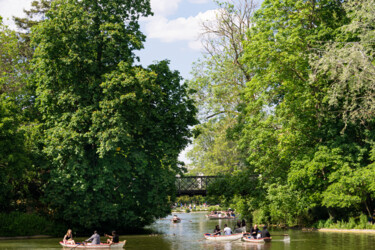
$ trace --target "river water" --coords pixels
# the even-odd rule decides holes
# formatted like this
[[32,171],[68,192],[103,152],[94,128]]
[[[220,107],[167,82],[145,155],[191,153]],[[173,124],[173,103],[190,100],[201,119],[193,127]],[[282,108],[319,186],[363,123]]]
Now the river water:
[[[229,220],[209,220],[205,218],[204,213],[183,213],[178,215],[182,219],[181,223],[174,224],[171,221],[172,216],[157,221],[148,228],[156,233],[144,235],[131,235],[121,236],[120,240],[128,240],[124,249],[155,250],[186,250],[190,249],[227,250],[247,249],[256,250],[314,250],[312,249],[320,250],[324,249],[331,250],[357,250],[364,249],[368,250],[375,249],[375,234],[364,234],[321,232],[304,232],[297,230],[289,230],[285,231],[275,230],[270,230],[273,239],[271,243],[258,244],[238,241],[230,242],[215,242],[204,240],[203,233],[212,232],[217,223],[223,230],[225,222],[233,228],[235,221]],[[7,249],[11,250],[20,249],[24,250],[29,249],[62,249],[58,243],[61,239],[50,238],[50,239],[9,240],[4,240],[0,241],[0,249],[3,250]],[[84,238],[77,238],[76,241],[80,241]],[[287,233],[289,236],[280,236]]]

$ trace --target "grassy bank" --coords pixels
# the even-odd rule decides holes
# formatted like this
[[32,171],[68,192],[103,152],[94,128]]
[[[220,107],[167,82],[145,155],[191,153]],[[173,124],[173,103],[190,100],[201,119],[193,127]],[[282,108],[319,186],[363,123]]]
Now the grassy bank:
[[369,223],[368,218],[366,215],[362,214],[361,216],[357,217],[351,217],[346,221],[342,220],[340,221],[336,221],[336,222],[331,219],[326,220],[326,221],[322,220],[318,221],[315,225],[315,228],[320,229],[366,229],[375,230],[375,224],[373,224]]
[[3,237],[22,236],[45,235],[57,236],[64,232],[65,228],[44,217],[37,214],[33,214],[17,212],[12,212],[10,213],[0,213],[0,236]]

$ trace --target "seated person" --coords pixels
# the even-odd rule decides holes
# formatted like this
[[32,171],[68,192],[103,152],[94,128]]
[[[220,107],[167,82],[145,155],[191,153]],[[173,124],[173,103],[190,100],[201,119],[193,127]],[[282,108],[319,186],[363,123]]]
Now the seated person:
[[231,235],[232,233],[232,232],[231,228],[226,225],[228,224],[224,224],[224,230],[223,230],[225,235]]
[[106,234],[104,235],[110,239],[107,239],[107,243],[110,245],[114,244],[115,243],[119,243],[119,235],[115,232],[117,231],[112,231],[112,235],[108,235]]
[[220,230],[219,225],[216,225],[215,229],[214,230],[214,235],[221,235],[221,228]]
[[251,229],[250,233],[253,238],[257,238],[257,236],[260,232],[260,231],[257,226],[256,223],[252,229]]
[[68,229],[66,234],[65,235],[63,239],[63,243],[74,244],[75,244],[75,241],[73,239],[72,230],[70,229]]
[[262,231],[261,234],[261,238],[270,237],[271,237],[271,236],[268,230],[267,231],[267,226],[264,226]]
[[89,244],[94,245],[100,244],[100,237],[96,230],[95,229],[94,233],[89,239],[85,240],[85,242],[90,241],[92,242]]

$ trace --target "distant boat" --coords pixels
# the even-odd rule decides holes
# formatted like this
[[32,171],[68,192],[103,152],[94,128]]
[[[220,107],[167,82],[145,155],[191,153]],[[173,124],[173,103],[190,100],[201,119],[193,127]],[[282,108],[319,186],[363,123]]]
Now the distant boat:
[[248,242],[257,243],[261,243],[270,242],[272,239],[272,237],[259,238],[259,239],[249,236],[246,236],[242,237],[242,240]]
[[83,249],[81,248],[90,249],[114,249],[123,248],[126,243],[126,240],[124,241],[110,245],[106,243],[96,244],[91,245],[90,243],[85,244],[79,243],[74,243],[76,244],[69,243],[59,242],[61,246],[65,247],[63,248],[77,249],[75,248]]
[[181,219],[177,217],[178,218],[173,218],[172,221],[174,223],[180,223],[181,221]]
[[181,218],[180,218],[176,215],[174,215],[172,219],[172,222],[175,223],[180,223],[181,222]]
[[207,214],[206,217],[211,220],[224,219],[236,219],[236,217],[234,216],[227,216],[223,214],[219,214],[221,213],[217,214]]
[[243,235],[242,233],[229,235],[216,235],[208,233],[204,234],[204,236],[207,240],[222,241],[230,241],[239,240]]

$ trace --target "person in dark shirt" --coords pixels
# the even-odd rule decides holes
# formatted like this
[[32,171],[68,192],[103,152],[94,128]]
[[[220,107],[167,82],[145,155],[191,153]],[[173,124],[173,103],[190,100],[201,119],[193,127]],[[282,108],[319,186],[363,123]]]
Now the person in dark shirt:
[[73,241],[73,237],[72,230],[70,229],[68,229],[66,234],[65,235],[63,239],[63,242],[66,243],[75,244],[74,239]]
[[252,227],[250,232],[252,237],[255,238],[257,238],[257,234],[261,232],[260,231],[255,223],[254,227]]
[[267,231],[267,226],[264,226],[262,231],[261,234],[261,238],[271,237],[271,236],[268,230]]
[[214,235],[221,235],[221,228],[220,230],[219,225],[216,225],[215,229],[214,230]]
[[110,239],[107,239],[107,243],[110,245],[114,244],[115,243],[119,243],[119,235],[115,232],[117,231],[112,231],[112,235],[108,235],[106,234],[104,235]]

